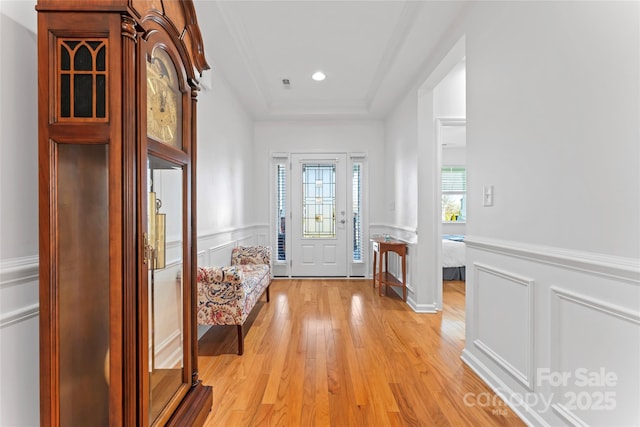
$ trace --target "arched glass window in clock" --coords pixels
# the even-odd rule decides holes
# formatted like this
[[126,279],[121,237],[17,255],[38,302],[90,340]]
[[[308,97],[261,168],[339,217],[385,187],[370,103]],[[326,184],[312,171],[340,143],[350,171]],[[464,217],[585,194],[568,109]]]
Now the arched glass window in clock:
[[60,101],[56,111],[58,120],[63,121],[108,121],[107,96],[107,39],[83,39],[61,38],[57,40],[59,56],[57,73],[59,96]]
[[179,87],[178,77],[175,66],[168,53],[164,49],[155,48],[147,62],[147,133],[148,137],[165,144],[182,149],[182,94]]

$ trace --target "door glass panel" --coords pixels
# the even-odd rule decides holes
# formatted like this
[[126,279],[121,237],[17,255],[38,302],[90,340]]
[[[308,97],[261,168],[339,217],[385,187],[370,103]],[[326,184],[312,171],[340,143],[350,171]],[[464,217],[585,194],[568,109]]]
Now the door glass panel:
[[57,250],[58,262],[57,275],[58,291],[59,367],[60,425],[76,425],[109,426],[109,379],[108,375],[109,323],[109,199],[108,176],[108,149],[106,145],[84,144],[58,144],[57,149],[56,201],[57,215]]
[[303,238],[307,239],[312,238],[336,238],[335,218],[336,204],[336,168],[334,164],[302,164],[303,214]]
[[147,253],[148,262],[149,316],[149,378],[150,402],[149,406],[150,424],[156,419],[162,410],[184,383],[183,304],[183,211],[183,172],[182,167],[150,155],[148,163],[148,241],[149,249]]
[[353,228],[352,232],[353,238],[353,246],[352,261],[362,261],[362,202],[361,191],[362,165],[359,163],[354,163],[352,169],[352,201],[353,223]]

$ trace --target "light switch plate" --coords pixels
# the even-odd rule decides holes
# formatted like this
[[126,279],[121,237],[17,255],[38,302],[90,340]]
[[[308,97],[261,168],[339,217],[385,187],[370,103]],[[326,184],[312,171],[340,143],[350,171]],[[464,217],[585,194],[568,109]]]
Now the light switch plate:
[[483,187],[483,205],[484,207],[488,207],[493,206],[493,185],[486,185],[484,186]]

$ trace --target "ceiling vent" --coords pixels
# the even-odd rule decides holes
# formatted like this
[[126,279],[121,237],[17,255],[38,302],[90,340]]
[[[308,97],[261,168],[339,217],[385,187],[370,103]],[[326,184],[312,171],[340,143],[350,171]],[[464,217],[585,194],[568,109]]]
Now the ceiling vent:
[[290,80],[288,79],[282,79],[283,88],[286,89],[291,89]]

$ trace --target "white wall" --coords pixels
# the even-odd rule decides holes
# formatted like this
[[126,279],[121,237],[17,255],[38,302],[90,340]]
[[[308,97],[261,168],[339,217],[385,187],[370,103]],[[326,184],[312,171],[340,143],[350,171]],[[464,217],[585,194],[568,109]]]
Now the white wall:
[[[639,3],[585,2],[477,2],[470,5],[457,25],[444,37],[439,52],[391,115],[385,143],[390,146],[413,132],[403,129],[401,123],[411,124],[418,114],[417,152],[418,156],[418,243],[413,254],[421,259],[416,271],[416,308],[427,307],[436,295],[420,281],[431,274],[427,264],[438,260],[430,238],[436,239],[435,192],[436,152],[433,148],[438,101],[433,89],[444,76],[438,62],[464,36],[467,87],[468,247],[467,258],[467,333],[463,359],[497,392],[532,425],[560,425],[574,423],[589,425],[640,425],[640,365],[640,146],[639,107],[640,81]],[[587,373],[593,376],[616,375],[612,385],[601,387],[583,385],[578,375]],[[494,185],[494,206],[482,207],[482,185]],[[395,176],[416,166],[412,158],[393,166]],[[566,376],[566,382],[553,386],[543,372]],[[482,405],[484,396],[469,396],[465,404]],[[594,402],[600,398],[608,398],[608,408],[598,409]],[[581,399],[572,408],[571,396]],[[411,100],[417,91],[418,103]],[[401,141],[406,148],[413,143]]]
[[[474,5],[466,25],[468,206],[467,243],[467,324],[464,360],[533,424],[640,425],[640,375],[640,143],[639,110],[640,78],[639,3],[587,2],[484,2]],[[605,387],[581,384],[580,373],[601,379],[610,374],[617,379]],[[482,205],[482,185],[494,186],[494,205],[488,208]],[[543,373],[565,376],[566,380],[554,386]],[[479,405],[481,396],[471,402]]]
[[[0,173],[0,183],[2,194],[0,216],[0,252],[2,259],[15,258],[37,254],[38,237],[37,184],[37,82],[35,18],[34,2],[10,2],[1,2],[2,58],[0,64],[2,75],[0,82],[3,101],[0,105],[1,134],[0,155],[1,166]],[[26,22],[31,17],[33,22]]]
[[[468,118],[468,153],[470,181],[469,196],[469,214],[476,220],[468,225],[470,234],[632,258],[640,258],[640,203],[638,199],[640,140],[638,96],[640,85],[638,77],[638,3],[581,2],[574,4],[525,2],[514,5],[488,3],[476,8],[467,36]],[[491,208],[481,208],[482,185],[494,185],[495,205]]]
[[[417,138],[418,127],[417,104],[417,95],[416,91],[410,91],[400,102],[385,122],[385,143],[384,147],[385,163],[384,172],[385,176],[383,213],[385,222],[379,227],[380,231],[407,242],[408,248],[406,256],[407,276],[406,280],[408,304],[418,311],[434,311],[430,308],[421,308],[424,297],[419,290],[423,282],[417,272],[417,262],[418,216],[419,187],[418,172],[419,168]],[[389,271],[398,278],[402,277],[401,267],[396,256],[392,256]]]
[[387,119],[385,131],[385,187],[386,201],[384,213],[387,224],[410,229],[414,234],[417,226],[417,213],[418,187],[417,172],[418,168],[417,143],[417,92],[410,92]]
[[255,210],[253,199],[254,171],[253,164],[253,121],[240,104],[221,75],[213,71],[206,71],[208,75],[205,80],[212,88],[202,91],[198,96],[198,150],[197,155],[198,235],[204,235],[251,226],[261,217]]
[[434,89],[434,110],[437,117],[447,117],[462,118],[466,117],[466,70],[465,61],[463,60],[457,63]]
[[442,165],[451,165],[455,166],[459,165],[462,166],[466,165],[466,147],[443,147],[442,160]]
[[33,1],[1,1],[0,6],[0,103],[0,379],[0,425],[23,426],[39,425],[39,404],[38,274],[37,139],[37,75],[36,14]]

